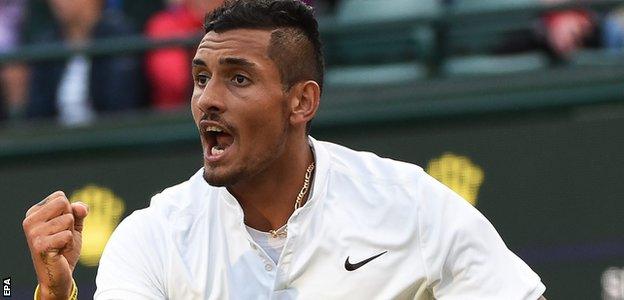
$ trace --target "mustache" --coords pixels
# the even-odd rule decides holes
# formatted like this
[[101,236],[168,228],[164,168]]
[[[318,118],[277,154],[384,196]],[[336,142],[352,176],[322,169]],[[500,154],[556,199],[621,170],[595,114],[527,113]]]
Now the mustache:
[[201,120],[212,121],[221,123],[223,120],[223,118],[219,113],[215,112],[206,112],[208,113],[204,113],[201,119]]
[[217,122],[229,132],[234,134],[235,130],[234,127],[227,121],[223,118],[221,114],[217,112],[207,112],[202,115],[202,116],[200,120],[203,121],[208,121]]

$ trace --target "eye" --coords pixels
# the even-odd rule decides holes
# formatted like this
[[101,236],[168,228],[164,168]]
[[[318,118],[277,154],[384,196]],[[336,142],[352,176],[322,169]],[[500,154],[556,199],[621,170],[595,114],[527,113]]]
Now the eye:
[[210,79],[208,75],[203,74],[199,74],[195,76],[195,80],[198,86],[203,87],[207,84],[209,79]]
[[238,74],[232,78],[232,82],[239,86],[245,86],[249,84],[250,82],[248,78],[242,75]]

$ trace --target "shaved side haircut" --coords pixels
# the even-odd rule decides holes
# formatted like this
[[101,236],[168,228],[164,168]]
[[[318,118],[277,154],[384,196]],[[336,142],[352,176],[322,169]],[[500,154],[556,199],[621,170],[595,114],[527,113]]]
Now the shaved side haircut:
[[262,29],[271,30],[271,38],[267,56],[275,62],[279,70],[283,87],[288,90],[297,83],[302,81],[313,80],[323,89],[324,63],[317,23],[312,8],[299,0],[228,0],[223,5],[207,15],[204,26],[206,33],[213,31],[218,33],[236,29]]

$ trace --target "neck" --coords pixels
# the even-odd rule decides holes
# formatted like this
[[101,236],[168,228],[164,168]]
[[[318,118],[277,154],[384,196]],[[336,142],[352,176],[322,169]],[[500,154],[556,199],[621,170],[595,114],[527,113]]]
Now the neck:
[[[249,226],[258,230],[265,231],[282,227],[293,213],[296,199],[303,186],[307,169],[314,160],[312,152],[305,137],[293,147],[289,148],[268,167],[254,178],[227,188],[236,198],[242,207],[245,217],[245,223]],[[302,205],[306,201],[309,191],[303,196]]]

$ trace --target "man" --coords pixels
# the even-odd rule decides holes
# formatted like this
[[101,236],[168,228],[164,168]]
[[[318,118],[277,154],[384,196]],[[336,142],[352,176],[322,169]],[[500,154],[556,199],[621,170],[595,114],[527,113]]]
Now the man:
[[[149,208],[134,212],[119,225],[103,253],[98,271],[96,299],[296,299],[538,299],[545,289],[538,276],[506,247],[490,223],[476,210],[457,195],[430,177],[419,167],[351,150],[334,144],[317,141],[306,135],[318,108],[323,79],[323,65],[316,22],[310,8],[295,0],[241,0],[228,2],[207,18],[205,35],[192,62],[194,85],[191,107],[203,148],[204,167],[190,179],[153,197]],[[41,296],[64,297],[73,292],[71,274],[78,253],[81,225],[87,210],[80,204],[69,204],[63,193],[57,192],[30,210],[24,224],[40,286]]]
[[[21,114],[25,103],[27,86],[28,69],[23,63],[15,62],[17,63],[4,64],[0,65],[0,123],[7,118],[12,119],[18,118]],[[7,1],[0,1],[0,54],[9,53],[17,49],[21,41],[21,33],[22,22],[24,18],[26,1],[22,0],[9,0]]]
[[[90,57],[83,54],[76,54],[62,61],[49,61],[37,63],[32,66],[32,75],[30,79],[29,98],[26,108],[26,117],[31,118],[56,118],[62,125],[79,126],[92,122],[98,113],[113,113],[138,108],[141,103],[141,64],[139,58],[131,55],[107,56],[98,56]],[[75,1],[65,0],[47,0],[46,4],[54,17],[54,23],[37,31],[31,39],[33,44],[45,45],[52,43],[62,43],[70,47],[83,45],[95,40],[135,34],[137,32],[121,12],[113,9],[106,9],[107,0],[86,0],[77,5]],[[31,5],[38,5],[35,1]]]

